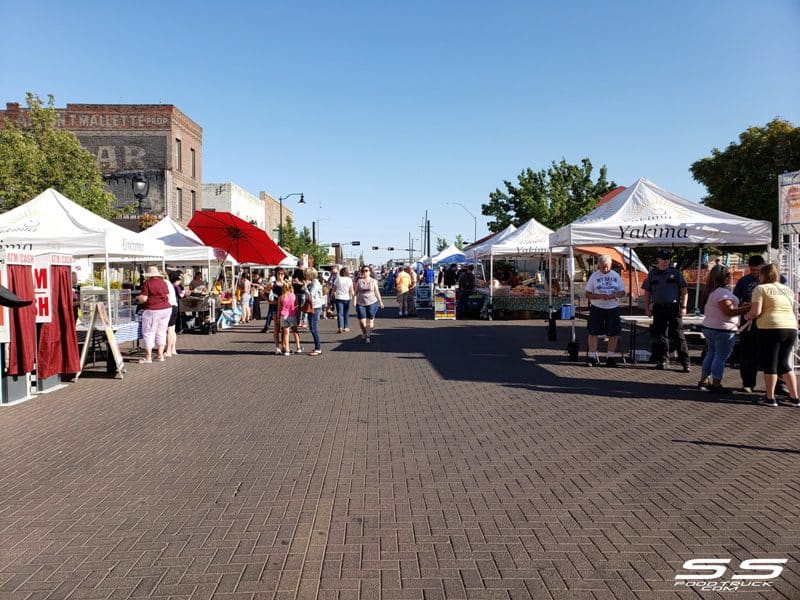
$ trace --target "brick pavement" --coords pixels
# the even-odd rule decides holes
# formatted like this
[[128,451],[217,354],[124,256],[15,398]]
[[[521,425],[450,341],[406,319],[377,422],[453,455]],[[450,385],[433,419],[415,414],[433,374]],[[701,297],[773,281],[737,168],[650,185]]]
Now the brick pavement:
[[786,569],[769,590],[744,597],[800,599],[800,409],[754,407],[740,394],[717,400],[694,389],[697,373],[657,372],[641,367],[590,369],[565,362],[566,330],[551,344],[540,321],[492,322],[441,322],[382,318],[372,346],[363,345],[354,333],[336,336],[331,321],[322,321],[324,350],[321,357],[268,355],[272,343],[252,324],[211,336],[180,336],[181,355],[162,364],[132,365],[123,381],[88,376],[66,389],[0,411],[0,596],[15,599],[73,598],[368,599],[645,598],[732,597],[673,588],[674,575],[689,558],[789,558]]

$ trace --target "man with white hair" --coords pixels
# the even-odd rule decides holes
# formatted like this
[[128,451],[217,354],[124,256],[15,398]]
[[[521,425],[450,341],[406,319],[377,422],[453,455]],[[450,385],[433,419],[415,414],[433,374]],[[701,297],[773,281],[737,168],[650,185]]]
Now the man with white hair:
[[608,335],[608,345],[606,363],[606,367],[617,367],[616,348],[621,327],[619,308],[619,298],[625,295],[624,284],[619,274],[611,269],[612,261],[609,255],[599,255],[597,269],[589,278],[585,288],[585,294],[590,303],[590,312],[587,324],[588,335],[588,355],[587,366],[595,366],[599,364],[597,349],[598,345],[598,336],[604,334]]

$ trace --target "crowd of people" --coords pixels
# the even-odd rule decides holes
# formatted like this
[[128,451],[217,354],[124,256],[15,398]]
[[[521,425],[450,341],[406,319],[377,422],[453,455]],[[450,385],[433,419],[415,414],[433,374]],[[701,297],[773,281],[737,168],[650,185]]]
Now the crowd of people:
[[[796,379],[793,366],[793,353],[798,333],[795,298],[792,290],[785,285],[776,265],[766,263],[761,255],[753,255],[748,260],[749,272],[731,289],[732,273],[728,267],[717,263],[707,271],[704,289],[702,329],[705,345],[698,388],[719,394],[729,391],[722,385],[725,368],[738,340],[742,392],[754,393],[758,371],[763,371],[764,396],[754,398],[754,403],[777,407],[776,388],[781,384],[791,406],[800,407]],[[669,349],[675,350],[684,372],[691,372],[690,356],[683,329],[683,319],[687,312],[688,288],[682,273],[670,265],[671,253],[665,249],[657,252],[657,266],[649,272],[643,284],[645,314],[652,319],[651,333],[652,347],[651,361],[658,370],[667,369]],[[590,303],[590,311],[587,323],[588,341],[587,366],[600,365],[597,349],[599,335],[608,337],[608,352],[605,364],[609,367],[617,367],[616,347],[621,328],[619,300],[626,293],[620,275],[611,269],[612,259],[605,254],[598,258],[597,269],[586,283],[585,294]]]
[[[697,388],[718,394],[728,391],[723,385],[724,371],[738,340],[738,360],[743,392],[753,394],[759,370],[763,372],[764,395],[755,402],[777,407],[776,389],[780,387],[791,405],[800,406],[792,356],[798,332],[795,299],[774,264],[767,264],[759,254],[748,258],[749,272],[731,289],[731,269],[718,263],[708,269],[704,288],[702,329],[705,345]],[[310,357],[322,354],[319,321],[325,318],[336,318],[338,335],[350,332],[350,313],[354,306],[363,342],[370,345],[378,311],[384,307],[381,289],[369,265],[354,273],[334,266],[326,282],[314,268],[276,269],[269,281],[243,270],[233,288],[241,310],[240,320],[245,323],[257,318],[264,318],[263,333],[272,333],[276,355],[304,354],[299,330],[307,329],[313,341]],[[664,249],[656,254],[657,264],[642,283],[645,315],[651,318],[651,361],[659,371],[668,368],[669,351],[675,351],[683,372],[691,372],[691,361],[682,323],[688,308],[688,286],[680,270],[670,265],[671,251]],[[184,294],[180,272],[165,274],[152,266],[147,269],[138,301],[142,312],[143,363],[159,362],[177,353],[176,342],[180,299]],[[584,291],[589,302],[587,366],[601,365],[597,344],[601,335],[608,339],[605,366],[618,367],[617,344],[621,329],[619,300],[626,295],[624,283],[607,255],[601,255]],[[469,295],[475,291],[476,281],[472,264],[460,268],[454,264],[435,272],[428,266],[418,273],[409,265],[382,272],[384,292],[395,291],[399,318],[415,316],[415,289],[421,282],[458,289],[457,316],[465,316]],[[210,289],[200,273],[196,272],[185,293],[224,298],[223,280],[218,279]],[[261,315],[261,300],[268,306],[266,316]]]

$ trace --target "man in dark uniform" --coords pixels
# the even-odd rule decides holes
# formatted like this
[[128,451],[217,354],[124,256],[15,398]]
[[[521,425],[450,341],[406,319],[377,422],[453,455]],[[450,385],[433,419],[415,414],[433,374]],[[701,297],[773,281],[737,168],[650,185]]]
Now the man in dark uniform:
[[656,369],[666,369],[669,338],[678,341],[677,351],[685,373],[690,371],[690,358],[682,327],[682,318],[686,315],[688,296],[688,290],[686,282],[681,272],[669,266],[671,255],[670,250],[662,249],[657,252],[657,267],[651,270],[643,284],[645,309],[646,315],[654,317],[651,332],[653,340],[653,360]]
[[443,282],[445,287],[453,287],[457,285],[458,281],[458,277],[457,264],[452,263],[448,269],[444,272],[443,278]]
[[[745,330],[740,331],[739,338],[739,353],[740,373],[744,392],[751,393],[756,386],[759,358],[756,345],[757,327],[755,320],[749,321],[742,320],[742,324],[749,323]],[[759,284],[759,271],[765,261],[761,255],[752,255],[748,260],[749,274],[739,279],[733,291],[734,295],[739,299],[740,303],[750,302],[754,288]]]

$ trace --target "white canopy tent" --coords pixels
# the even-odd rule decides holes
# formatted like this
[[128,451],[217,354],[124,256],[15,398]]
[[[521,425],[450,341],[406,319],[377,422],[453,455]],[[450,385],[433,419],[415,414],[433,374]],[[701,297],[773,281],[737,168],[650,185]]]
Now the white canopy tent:
[[[771,224],[766,221],[753,220],[716,210],[668,192],[645,178],[641,179],[608,202],[550,235],[549,242],[552,247],[565,246],[569,249],[570,264],[574,264],[574,246],[589,245],[622,246],[630,248],[634,246],[700,246],[700,254],[704,245],[734,245],[738,246],[767,245],[771,243]],[[699,276],[695,304],[699,299]]]
[[114,257],[123,260],[144,259],[148,258],[163,260],[165,244],[160,240],[148,238],[139,233],[131,231],[106,220],[69,199],[51,187],[26,203],[0,215],[0,243],[7,248],[16,248],[29,251],[37,255],[48,253],[63,253],[78,257],[103,257],[105,261],[107,292],[110,299],[109,257]]
[[[141,235],[148,238],[161,240],[165,244],[164,251],[164,262],[172,262],[189,265],[206,264],[211,278],[211,261],[218,260],[217,256],[218,252],[213,248],[205,245],[195,233],[169,217],[165,217],[156,224],[142,232]],[[239,264],[232,256],[227,255],[225,262],[231,265]]]
[[722,212],[675,195],[642,178],[611,200],[570,224],[559,229],[550,236],[550,246],[604,245],[609,246],[662,246],[721,245],[744,246],[769,244],[771,240],[771,224],[766,221],[758,221]]
[[499,245],[515,232],[517,228],[513,224],[509,224],[506,228],[490,237],[479,244],[474,244],[463,249],[464,254],[477,260],[477,258],[485,253],[493,245]]
[[0,215],[0,231],[5,247],[24,249],[38,255],[51,252],[69,254],[79,257],[99,255],[134,258],[164,258],[164,245],[162,241],[148,238],[139,233],[131,231],[106,220],[69,199],[51,187],[26,203]]

